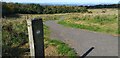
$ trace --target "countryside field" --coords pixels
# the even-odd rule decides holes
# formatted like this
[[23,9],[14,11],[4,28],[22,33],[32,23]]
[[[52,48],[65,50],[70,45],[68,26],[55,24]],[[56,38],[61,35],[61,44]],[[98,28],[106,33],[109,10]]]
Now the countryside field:
[[[62,15],[46,15],[48,14],[43,15],[39,15],[25,14],[19,14],[20,17],[15,17],[17,18],[12,17],[8,17],[4,19],[3,18],[2,24],[3,22],[2,32],[3,30],[2,34],[4,39],[2,39],[3,47],[3,56],[17,56],[15,55],[20,56],[24,56],[22,55],[26,56],[29,55],[30,50],[29,52],[28,36],[27,25],[26,20],[27,18],[30,19],[38,17],[42,17],[43,21],[52,20],[56,20]],[[48,27],[44,25],[44,44],[45,52],[45,56],[75,56],[77,55],[75,51],[66,44],[59,40],[51,40],[49,36],[50,34],[49,28]]]
[[[83,29],[92,31],[105,33],[114,35],[118,35],[119,34],[118,27],[118,13],[117,9],[92,9],[94,10],[90,9],[89,11],[93,12],[91,13],[86,13],[82,14],[78,13],[70,14],[65,17],[64,20],[61,20],[57,23],[64,25],[65,26],[69,26],[70,27]],[[105,13],[103,13],[104,10]]]
[[[3,25],[2,29],[3,33],[2,34],[4,39],[2,39],[3,45],[4,50],[3,51],[4,54],[2,55],[7,55],[11,56],[20,55],[29,55],[29,51],[28,36],[26,20],[28,19],[37,18],[35,17],[40,17],[42,18],[44,22],[50,20],[57,20],[58,22],[58,24],[65,25],[63,26],[70,27],[80,29],[88,30],[90,31],[103,33],[115,35],[116,36],[120,34],[120,32],[118,30],[118,13],[117,9],[89,9],[90,12],[82,13],[69,13],[53,14],[19,14],[18,13],[19,17],[9,17],[3,18],[3,22],[2,20]],[[69,48],[71,47],[67,44],[66,44],[59,40],[54,40],[50,39],[50,34],[49,27],[44,25],[44,30],[45,34],[44,35],[45,55],[48,56],[75,56],[77,55],[75,51],[73,50],[75,49]],[[22,51],[20,51],[16,52],[16,50],[18,49]],[[10,53],[12,54],[7,54]],[[17,53],[15,54],[15,53],[15,52]]]

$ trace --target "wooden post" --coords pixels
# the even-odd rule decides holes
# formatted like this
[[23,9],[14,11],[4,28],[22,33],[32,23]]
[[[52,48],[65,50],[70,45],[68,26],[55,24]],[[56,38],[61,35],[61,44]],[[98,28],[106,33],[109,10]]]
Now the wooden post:
[[87,52],[83,54],[80,58],[86,58],[89,53],[95,48],[93,47],[91,47]]
[[35,18],[31,20],[27,20],[28,28],[29,37],[30,51],[31,56],[34,58],[35,55],[35,58],[44,58],[44,41],[43,37],[44,39],[43,30],[43,23],[41,18]]
[[30,51],[30,56],[34,56],[32,57],[34,58],[35,54],[34,47],[34,43],[32,30],[32,24],[31,20],[27,20],[28,30],[29,39]]

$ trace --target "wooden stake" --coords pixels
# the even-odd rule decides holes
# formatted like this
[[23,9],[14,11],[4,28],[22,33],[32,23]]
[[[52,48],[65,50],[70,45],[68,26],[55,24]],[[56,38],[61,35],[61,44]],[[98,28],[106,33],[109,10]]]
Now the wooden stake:
[[32,24],[31,20],[27,20],[28,30],[29,39],[30,51],[30,56],[32,56],[32,58],[34,58],[35,54],[34,45],[33,35],[32,28]]

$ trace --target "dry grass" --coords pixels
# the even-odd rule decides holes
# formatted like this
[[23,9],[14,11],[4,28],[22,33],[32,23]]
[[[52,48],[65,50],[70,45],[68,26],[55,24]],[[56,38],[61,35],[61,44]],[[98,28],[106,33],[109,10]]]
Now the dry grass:
[[[117,35],[119,33],[118,28],[118,10],[116,9],[89,9],[89,11],[93,12],[91,13],[73,13],[67,14],[65,18],[64,19],[64,20],[59,21],[59,23],[64,25],[67,26],[77,28],[85,29],[93,31],[107,33]],[[102,12],[103,10],[104,12],[105,13]]]
[[55,46],[49,45],[45,50],[45,56],[60,56],[58,53],[57,48]]

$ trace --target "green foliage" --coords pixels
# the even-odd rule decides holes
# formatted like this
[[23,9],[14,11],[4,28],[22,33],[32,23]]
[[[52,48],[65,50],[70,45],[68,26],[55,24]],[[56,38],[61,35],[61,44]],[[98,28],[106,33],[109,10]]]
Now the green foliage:
[[63,25],[72,27],[76,28],[87,29],[93,31],[100,31],[100,28],[96,26],[92,27],[94,26],[89,26],[80,24],[70,23],[69,23],[65,21],[60,21],[59,24],[63,24]]
[[115,19],[116,19],[114,15],[110,16],[95,16],[92,21],[96,23],[99,23],[103,24],[108,23],[112,23],[116,21]]
[[28,42],[28,37],[27,39],[28,34],[27,33],[27,28],[26,30],[27,26],[25,23],[23,25],[23,22],[26,22],[24,21],[20,21],[22,22],[20,24],[16,23],[12,24],[14,23],[11,21],[3,21],[3,28],[2,26],[3,32],[2,31],[3,36],[3,40],[2,38],[3,42],[3,45],[8,46],[19,46],[21,42],[26,41],[24,42]]
[[2,33],[2,49],[3,47],[2,52],[3,56],[19,56],[25,52],[22,50],[26,50],[21,48],[22,49],[18,48],[26,44],[27,42],[28,44],[28,39],[27,28],[26,21],[24,20],[19,21],[15,20],[11,21],[12,20],[3,20]]
[[46,6],[43,13],[45,14],[49,14],[60,13],[65,13],[78,12],[87,12],[87,9],[85,7],[81,7],[75,6],[77,7],[73,6]]
[[2,15],[6,15],[14,13],[14,9],[15,9],[14,5],[10,3],[9,4],[5,3],[2,3]]
[[15,14],[19,13],[24,14],[41,14],[43,11],[44,7],[39,5],[40,4],[26,4],[12,3],[7,3],[3,2],[2,7],[3,11],[2,12],[3,16],[11,14]]
[[27,4],[13,3],[6,3],[4,1],[2,5],[3,9],[2,7],[3,11],[3,13],[2,11],[3,16],[11,14],[18,14],[16,13],[25,14],[49,14],[60,13],[64,13],[77,12],[87,12],[87,11],[86,7],[70,6],[42,6],[38,4]]
[[71,48],[66,44],[59,40],[51,40],[50,39],[49,44],[56,46],[59,54],[63,56],[69,56],[71,58],[75,58],[72,56],[76,56],[76,54],[74,50],[74,49]]

